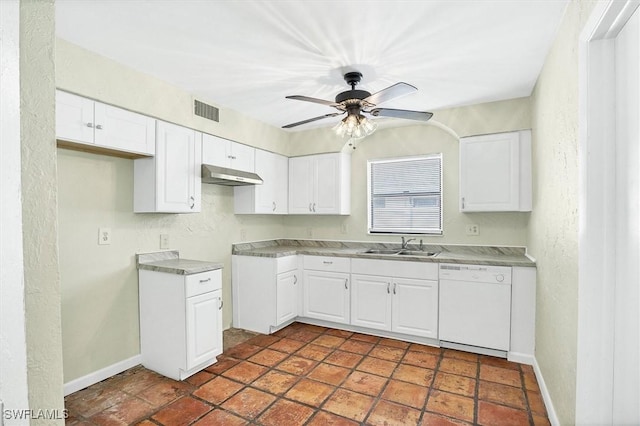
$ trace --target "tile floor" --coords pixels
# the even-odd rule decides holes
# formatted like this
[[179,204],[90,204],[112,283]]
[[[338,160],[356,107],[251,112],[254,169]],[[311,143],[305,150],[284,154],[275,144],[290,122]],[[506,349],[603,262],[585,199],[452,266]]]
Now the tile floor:
[[495,358],[303,324],[295,323],[272,335],[234,334],[235,341],[248,340],[226,349],[215,364],[182,382],[173,381],[139,366],[66,397],[65,403],[70,415],[66,424],[77,425],[114,425],[137,424],[145,426],[160,425],[242,425],[247,424],[285,426],[302,425],[492,425],[549,425],[548,419],[538,385],[531,367]]

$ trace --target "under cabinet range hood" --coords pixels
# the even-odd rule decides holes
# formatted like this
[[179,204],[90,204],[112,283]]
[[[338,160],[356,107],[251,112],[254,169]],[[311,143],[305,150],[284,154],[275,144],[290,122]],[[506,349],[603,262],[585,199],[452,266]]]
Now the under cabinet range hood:
[[263,184],[263,180],[257,174],[249,172],[226,168],[218,166],[203,164],[202,167],[202,183],[225,185],[226,186],[235,186],[258,185]]

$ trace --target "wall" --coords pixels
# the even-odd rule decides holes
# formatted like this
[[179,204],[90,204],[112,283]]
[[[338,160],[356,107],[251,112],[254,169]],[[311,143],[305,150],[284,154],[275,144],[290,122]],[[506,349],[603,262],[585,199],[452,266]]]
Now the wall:
[[1,65],[0,82],[2,93],[0,100],[0,169],[2,173],[0,203],[3,207],[0,211],[1,242],[0,247],[0,348],[0,399],[4,402],[6,409],[28,408],[27,367],[25,325],[24,281],[22,226],[22,210],[18,208],[7,208],[3,206],[20,206],[21,200],[20,88],[19,47],[20,5],[18,0],[0,2],[0,61]]
[[[367,179],[366,168],[367,160],[391,157],[398,157],[434,153],[443,153],[443,194],[444,232],[442,236],[423,237],[424,242],[454,244],[508,245],[526,246],[526,229],[530,213],[459,213],[458,201],[459,146],[456,138],[436,124],[440,123],[461,136],[465,136],[530,128],[530,105],[528,97],[514,100],[482,104],[434,112],[433,124],[415,124],[392,128],[380,128],[370,136],[357,143],[355,150],[346,148],[352,152],[351,215],[342,217],[332,216],[291,216],[286,220],[288,238],[310,238],[329,239],[344,239],[360,241],[400,241],[398,236],[367,235]],[[341,151],[345,142],[339,139],[327,128],[291,133],[287,153],[292,156],[323,152]],[[473,223],[479,226],[480,236],[466,236],[465,225]],[[340,232],[344,224],[347,229],[346,233]]]
[[[54,0],[21,0],[20,5],[20,43],[21,137],[23,244],[27,350],[28,370],[29,404],[31,409],[63,410],[62,388],[62,364],[60,308],[61,296],[58,256],[57,193],[55,127],[55,87]],[[63,420],[32,419],[31,424],[63,424]]]
[[[245,231],[247,241],[281,237],[285,233],[282,217],[260,216],[237,216],[233,214],[233,188],[214,185],[202,185],[202,214],[133,214],[133,160],[58,149],[60,268],[62,287],[62,309],[64,364],[64,378],[66,382],[139,354],[138,287],[134,253],[159,250],[159,234],[169,234],[171,248],[179,250],[182,257],[223,262],[223,299],[231,301],[231,244],[240,240],[241,230]],[[281,153],[286,147],[282,131],[225,109],[221,110],[219,124],[191,115],[191,95],[155,78],[143,74],[61,40],[56,41],[56,86],[63,89],[203,131]],[[97,246],[98,227],[110,227],[112,231],[112,245]],[[224,305],[224,327],[231,325],[231,302]]]
[[578,284],[578,97],[578,36],[596,2],[574,1],[569,5],[553,46],[548,56],[532,96],[533,158],[534,182],[534,203],[527,236],[530,253],[537,259],[538,284],[537,291],[536,358],[548,388],[561,424],[573,424],[575,420]]

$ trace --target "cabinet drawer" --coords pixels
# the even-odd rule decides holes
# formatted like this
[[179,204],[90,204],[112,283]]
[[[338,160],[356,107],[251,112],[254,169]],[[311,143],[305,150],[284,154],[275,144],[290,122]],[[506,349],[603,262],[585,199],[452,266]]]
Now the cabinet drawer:
[[406,278],[434,280],[438,280],[438,263],[388,260],[354,258],[352,261],[352,273],[356,274],[360,274]]
[[338,272],[350,272],[351,264],[351,258],[323,256],[304,256],[303,260],[304,270],[314,270]]
[[277,258],[277,274],[296,270],[298,267],[298,255],[289,256]]
[[185,280],[186,290],[186,297],[191,297],[213,291],[221,288],[221,270],[210,271],[186,276]]

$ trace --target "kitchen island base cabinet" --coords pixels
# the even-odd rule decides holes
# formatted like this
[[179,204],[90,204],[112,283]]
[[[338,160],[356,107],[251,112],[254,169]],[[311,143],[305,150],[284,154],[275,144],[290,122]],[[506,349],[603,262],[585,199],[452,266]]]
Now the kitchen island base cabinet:
[[147,368],[176,380],[183,380],[215,362],[217,355],[222,354],[222,321],[221,270],[217,270],[189,275],[183,275],[144,270],[139,270],[140,331],[142,364]]
[[234,327],[265,334],[269,334],[293,321],[298,315],[301,283],[299,278],[298,265],[298,255],[273,258],[233,255],[232,261],[233,323]]

